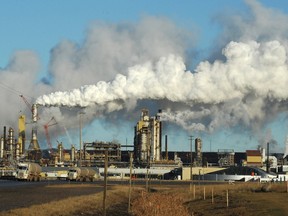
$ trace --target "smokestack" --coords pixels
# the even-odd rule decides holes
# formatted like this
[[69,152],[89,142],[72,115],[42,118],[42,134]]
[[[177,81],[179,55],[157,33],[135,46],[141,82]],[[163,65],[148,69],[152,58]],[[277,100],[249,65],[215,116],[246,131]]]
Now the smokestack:
[[270,168],[269,155],[270,154],[269,149],[269,141],[267,144],[267,155],[266,168],[266,172],[269,173]]
[[4,138],[3,136],[4,142],[4,149],[7,150],[7,146],[6,133],[6,126],[4,126]]
[[9,141],[8,151],[9,149],[10,154],[12,157],[13,159],[14,155],[13,153],[14,147],[13,149],[14,141],[14,131],[10,126],[8,133],[9,133],[8,137]]
[[38,118],[38,113],[37,106],[38,105],[34,104],[32,106],[32,120],[34,123],[37,122]]
[[16,158],[18,160],[20,157],[20,145],[17,141],[17,139],[15,139],[14,142],[15,149],[14,150],[14,156],[15,154],[14,158]]
[[163,122],[162,124],[160,116],[162,112],[162,111],[160,108],[158,111],[157,118],[159,121],[159,128],[160,126],[159,131],[159,141],[160,155],[160,160],[162,160],[162,153],[161,155],[162,149],[162,126]]
[[4,139],[5,138],[1,137],[0,148],[0,159],[3,159],[4,155]]
[[168,162],[168,142],[167,135],[165,135],[165,157]]
[[73,144],[71,147],[71,153],[70,158],[73,163],[75,160],[75,148]]
[[59,143],[58,146],[58,153],[59,157],[58,160],[60,163],[63,162],[63,147],[62,143]]

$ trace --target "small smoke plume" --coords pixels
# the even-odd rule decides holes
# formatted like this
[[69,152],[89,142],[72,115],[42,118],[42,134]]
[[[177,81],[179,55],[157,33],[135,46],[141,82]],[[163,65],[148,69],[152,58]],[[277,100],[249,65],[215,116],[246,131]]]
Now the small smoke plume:
[[285,151],[283,157],[283,158],[287,158],[286,157],[288,154],[288,136],[286,136],[285,143]]

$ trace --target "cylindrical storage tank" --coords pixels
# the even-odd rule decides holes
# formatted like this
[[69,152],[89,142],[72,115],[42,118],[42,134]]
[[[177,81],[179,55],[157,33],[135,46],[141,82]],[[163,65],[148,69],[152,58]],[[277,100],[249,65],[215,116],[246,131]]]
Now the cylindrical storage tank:
[[4,139],[5,138],[1,137],[0,146],[0,158],[1,160],[4,156]]
[[96,172],[94,169],[87,167],[77,167],[76,169],[79,174],[79,175],[84,176],[93,176],[97,173]]
[[39,164],[35,163],[29,163],[29,171],[33,172],[34,173],[39,173],[40,174],[42,170],[41,166]]

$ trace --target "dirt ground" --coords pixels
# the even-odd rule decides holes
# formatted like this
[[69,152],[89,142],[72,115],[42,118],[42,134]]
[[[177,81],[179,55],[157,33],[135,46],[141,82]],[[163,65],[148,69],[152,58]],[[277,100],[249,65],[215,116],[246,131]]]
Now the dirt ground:
[[[288,196],[286,184],[276,184],[264,185],[257,183],[242,183],[233,185],[184,185],[178,186],[160,185],[150,185],[150,191],[146,190],[145,186],[133,186],[132,191],[130,213],[128,213],[128,200],[129,188],[127,185],[111,186],[108,187],[106,203],[106,215],[112,215],[127,216],[131,215],[140,216],[163,215],[167,216],[171,215],[175,216],[179,215],[183,216],[187,215],[200,216],[210,215],[247,216],[263,216],[283,216],[288,215]],[[35,215],[39,216],[54,215],[103,215],[103,186],[94,184],[75,184],[49,185],[29,186],[28,183],[26,187],[4,188],[0,188],[0,204],[1,206],[0,215]]]

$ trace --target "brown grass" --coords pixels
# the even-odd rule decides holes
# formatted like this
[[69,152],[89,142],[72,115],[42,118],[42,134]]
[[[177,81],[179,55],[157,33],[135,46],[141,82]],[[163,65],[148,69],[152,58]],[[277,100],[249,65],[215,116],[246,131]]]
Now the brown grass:
[[183,205],[183,201],[182,196],[176,193],[174,194],[154,193],[150,193],[144,192],[142,191],[140,195],[132,202],[132,214],[136,216],[140,216],[147,215],[152,216],[163,215],[170,216],[168,215],[179,216],[188,216],[189,214],[187,208]]
[[[27,208],[21,208],[10,210],[5,212],[1,212],[0,215],[15,216],[21,216],[25,215],[34,216],[44,216],[55,215],[59,216],[84,215],[103,215],[103,192],[90,195],[85,195],[64,199],[59,201],[55,201],[43,204],[37,205],[33,205]],[[128,206],[122,205],[122,203],[128,203],[128,189],[124,187],[119,187],[111,187],[107,192],[107,197],[106,208],[107,215],[122,215],[120,214],[113,214],[113,211],[116,212],[110,207],[113,206],[113,208],[118,205],[122,206],[122,209],[118,207],[117,211],[123,211],[127,213]],[[62,186],[47,186],[50,187],[76,187],[74,186],[60,185]],[[45,194],[41,195],[45,197]],[[38,198],[41,199],[41,197]]]
[[[128,212],[128,186],[123,185],[117,186],[110,186],[107,192],[106,215],[113,216],[127,216],[131,215],[136,216],[140,215],[142,216],[161,215],[168,216],[187,215],[200,216],[211,215],[215,216],[219,215],[238,216],[261,216],[265,215],[280,216],[287,215],[288,209],[287,200],[288,202],[288,194],[286,190],[286,183],[272,184],[246,183],[240,183],[232,185],[227,184],[221,185],[209,185],[203,186],[199,185],[195,185],[195,200],[194,198],[193,187],[185,186],[151,185],[152,192],[147,193],[144,187],[138,187],[134,186],[132,192],[132,203],[130,215]],[[94,192],[93,194],[74,196],[69,197],[55,201],[0,212],[0,215],[6,215],[10,216],[19,215],[43,216],[50,215],[57,215],[61,216],[70,215],[103,215],[103,192],[98,193]],[[67,189],[88,189],[102,186],[76,185],[47,185],[44,190],[51,190],[56,188],[61,194],[61,190],[67,193]],[[229,193],[229,207],[227,207],[226,198],[227,189]],[[214,203],[212,203],[212,189],[214,193]],[[39,194],[39,200],[40,198],[46,194]],[[204,187],[205,189],[205,201],[204,198]]]
[[[232,185],[227,184],[221,185],[208,185],[204,186],[195,184],[195,200],[193,191],[194,187],[187,187],[187,186],[162,190],[162,188],[158,188],[156,193],[140,195],[138,197],[133,203],[132,209],[135,216],[141,215],[145,216],[152,215],[163,215],[167,216],[171,215],[184,215],[203,216],[207,215],[232,216],[261,216],[265,215],[280,216],[288,215],[288,205],[286,205],[288,198],[288,194],[286,190],[286,183],[278,184],[241,183]],[[227,208],[227,189],[228,191],[228,198],[229,202]],[[212,203],[212,189],[213,193],[214,203]]]

